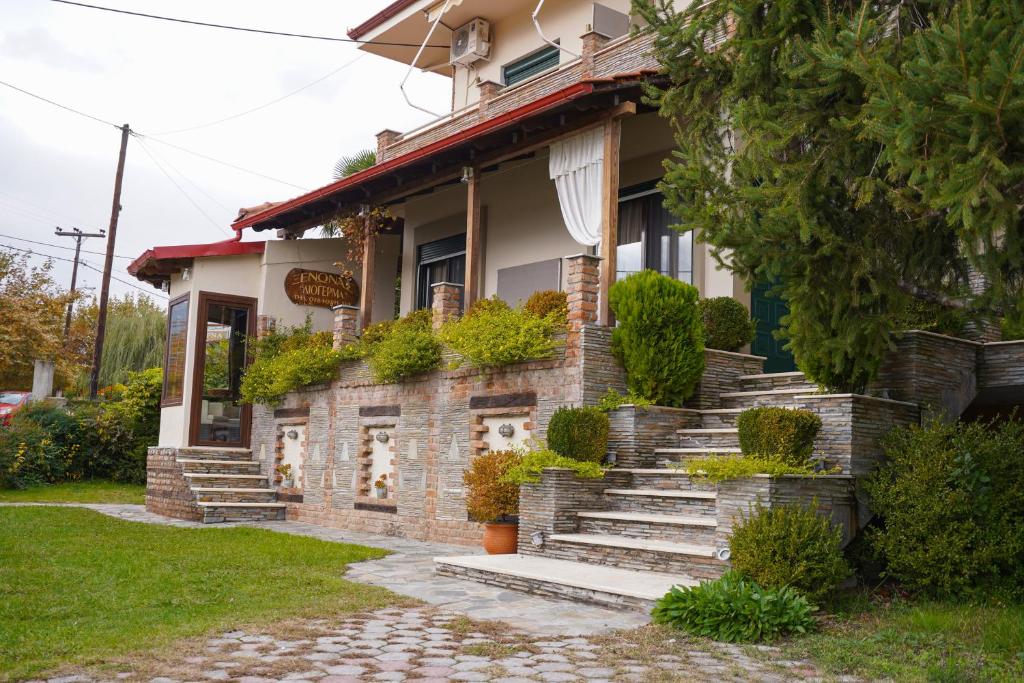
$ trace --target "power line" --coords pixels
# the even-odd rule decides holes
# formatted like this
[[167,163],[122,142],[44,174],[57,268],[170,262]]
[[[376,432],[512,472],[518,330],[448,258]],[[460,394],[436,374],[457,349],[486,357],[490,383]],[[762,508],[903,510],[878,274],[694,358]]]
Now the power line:
[[185,128],[167,131],[158,132],[157,135],[168,135],[188,132],[210,127],[236,119],[269,107],[293,96],[335,75],[363,58],[366,54],[360,54],[355,58],[315,80],[287,94],[248,110],[210,122]]
[[[170,297],[162,294],[157,294],[148,289],[142,287],[138,285],[121,279],[115,276],[111,275],[110,278],[122,284],[158,298],[166,300]],[[98,273],[103,274],[103,270],[94,266],[87,262],[83,261],[82,264],[86,267]]]
[[10,199],[34,208],[41,215],[49,215],[55,217],[57,221],[71,222],[83,224],[88,223],[85,221],[79,221],[67,215],[54,213],[50,208],[37,204],[0,190],[0,194]]
[[[65,258],[28,249],[20,248],[12,245],[0,243],[0,248],[4,248],[9,249],[27,254],[71,263],[74,259]],[[167,299],[167,296],[153,292],[134,283],[123,280],[115,276],[111,275],[112,279],[122,284],[158,298]],[[96,267],[89,262],[84,260],[80,260],[80,264],[87,268],[101,274],[104,273],[102,269]]]
[[[161,156],[151,149],[147,147],[144,149],[153,157],[161,162],[173,171],[200,193],[230,215],[234,214],[236,211],[228,207],[207,192],[198,184],[187,176],[165,158]],[[145,146],[142,141],[137,137],[140,146]]]
[[[12,235],[9,235],[0,233],[0,237],[21,241],[44,246],[66,250],[74,251],[74,247],[67,247],[60,245],[44,242],[29,239]],[[81,252],[96,255],[105,255],[104,252],[93,251],[82,249]],[[115,258],[130,260],[134,260],[134,257],[124,256],[115,254]]]
[[[130,11],[66,0],[51,0],[51,2],[133,16],[199,26],[262,34],[336,42],[401,47],[420,48],[421,44],[383,41],[365,41],[356,39],[317,35],[292,33],[259,29],[176,18]],[[426,47],[443,48],[448,49],[449,45],[430,45]]]
[[120,129],[120,126],[111,122],[86,113],[71,107],[62,104],[20,88],[4,81],[0,81],[0,85],[2,85],[22,93],[36,99],[47,103],[67,111],[103,124],[108,125]]

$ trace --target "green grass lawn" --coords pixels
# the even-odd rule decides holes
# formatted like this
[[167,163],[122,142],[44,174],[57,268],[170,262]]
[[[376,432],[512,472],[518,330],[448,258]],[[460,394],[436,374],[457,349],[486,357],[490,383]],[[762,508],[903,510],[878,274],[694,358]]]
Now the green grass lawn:
[[145,489],[143,485],[125,484],[99,480],[47,485],[21,490],[0,489],[0,502],[55,502],[78,503],[113,503],[144,504]]
[[899,681],[1024,681],[1024,605],[988,606],[927,602],[898,601],[887,605],[869,604],[866,599],[859,599],[845,610],[840,611],[832,623],[818,633],[792,641],[787,647],[791,656],[812,658],[828,673],[857,675],[871,679],[888,678]]
[[174,639],[289,617],[322,616],[373,608],[406,600],[380,588],[350,582],[341,578],[347,563],[382,557],[386,551],[359,546],[333,543],[257,529],[235,528],[185,529],[122,521],[85,509],[34,507],[0,507],[0,678],[25,678],[65,664],[93,664],[138,650],[165,646]]

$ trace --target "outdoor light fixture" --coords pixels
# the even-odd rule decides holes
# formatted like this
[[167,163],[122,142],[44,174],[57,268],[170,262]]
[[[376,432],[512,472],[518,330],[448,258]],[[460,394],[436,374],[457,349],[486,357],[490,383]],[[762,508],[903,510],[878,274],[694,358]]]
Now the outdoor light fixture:
[[545,544],[545,535],[543,531],[536,531],[531,533],[531,541],[534,546],[541,547]]
[[361,204],[358,216],[364,218],[370,216],[371,208],[369,204]]
[[464,166],[462,171],[461,183],[469,183],[474,176],[474,170],[472,166]]
[[293,440],[297,439],[299,435],[298,434],[297,430],[292,429],[287,432],[287,436],[288,438]]
[[722,548],[718,548],[715,552],[715,557],[720,561],[727,561],[731,558],[731,553],[729,548],[724,547]]
[[182,281],[190,281],[192,274],[192,267],[187,267],[182,269]]
[[385,432],[381,431],[376,434],[375,439],[382,444],[386,444],[389,440],[389,435]]
[[511,438],[515,432],[515,428],[512,424],[507,423],[500,425],[498,431],[501,436],[507,439]]

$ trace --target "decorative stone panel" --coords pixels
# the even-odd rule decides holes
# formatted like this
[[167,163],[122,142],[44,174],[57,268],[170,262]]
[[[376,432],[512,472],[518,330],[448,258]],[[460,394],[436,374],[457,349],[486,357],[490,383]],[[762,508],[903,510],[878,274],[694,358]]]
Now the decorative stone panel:
[[273,481],[280,485],[284,478],[276,472],[276,466],[290,465],[292,469],[292,476],[295,489],[301,490],[303,486],[303,471],[306,457],[307,439],[307,428],[308,418],[278,419],[275,453],[276,457],[274,476]]

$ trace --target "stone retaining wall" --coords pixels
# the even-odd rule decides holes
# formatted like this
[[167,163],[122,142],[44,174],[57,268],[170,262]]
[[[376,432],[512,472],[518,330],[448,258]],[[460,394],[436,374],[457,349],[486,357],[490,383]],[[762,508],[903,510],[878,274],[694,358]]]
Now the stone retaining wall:
[[661,448],[672,448],[679,445],[678,429],[686,428],[691,425],[700,427],[700,416],[691,409],[684,409],[655,406],[640,408],[633,405],[625,405],[609,412],[610,426],[608,449],[610,454],[614,454],[616,466],[626,468],[644,468],[653,466],[655,461],[654,450]]
[[980,367],[978,386],[979,391],[985,391],[998,390],[1010,387],[1019,388],[1024,387],[1024,340],[1017,341],[989,343],[983,347],[982,360]]
[[202,521],[203,513],[196,504],[195,497],[184,478],[182,466],[176,462],[180,449],[170,448],[152,447],[148,449],[147,460],[146,508],[148,512],[194,521]]
[[693,397],[685,403],[687,407],[699,409],[713,409],[723,407],[720,394],[742,390],[739,376],[763,373],[764,357],[718,350],[706,349],[705,354],[706,367]]
[[553,468],[544,470],[540,483],[522,485],[520,489],[519,554],[549,555],[544,549],[533,545],[531,535],[535,532],[542,532],[546,535],[577,532],[577,513],[581,511],[598,511],[607,508],[603,491],[608,488],[622,488],[629,485],[630,477],[629,473],[610,470],[600,479],[580,479],[571,470]]

